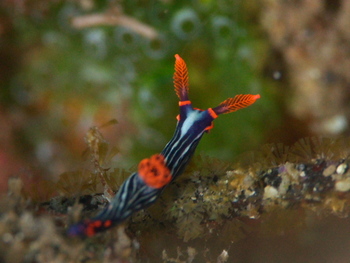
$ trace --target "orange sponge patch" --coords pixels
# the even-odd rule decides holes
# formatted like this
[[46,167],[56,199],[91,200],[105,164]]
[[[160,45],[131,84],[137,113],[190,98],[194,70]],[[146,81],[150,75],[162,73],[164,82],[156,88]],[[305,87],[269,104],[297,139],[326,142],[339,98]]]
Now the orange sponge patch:
[[166,165],[164,156],[160,154],[157,154],[150,157],[152,158],[148,158],[141,161],[138,166],[138,173],[139,175],[147,185],[153,188],[161,188],[170,182],[172,177],[170,171]]

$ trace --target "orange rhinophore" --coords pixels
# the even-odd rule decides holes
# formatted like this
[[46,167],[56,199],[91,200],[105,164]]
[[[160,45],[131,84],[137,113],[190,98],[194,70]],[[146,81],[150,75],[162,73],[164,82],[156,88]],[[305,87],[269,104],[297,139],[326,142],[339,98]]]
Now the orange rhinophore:
[[188,81],[188,73],[186,64],[182,58],[177,54],[175,56],[176,59],[175,64],[175,72],[173,77],[174,81],[174,85],[176,94],[179,97],[180,101],[184,101],[188,100],[188,92],[189,88]]
[[249,106],[254,103],[255,103],[256,100],[260,98],[260,94],[255,95],[249,94],[239,94],[241,95],[237,95],[233,98],[226,99],[226,100],[221,103],[220,104],[220,105],[214,108],[213,109],[216,114],[230,113]]
[[155,154],[149,158],[143,160],[139,163],[138,168],[138,173],[139,175],[147,185],[153,188],[161,188],[170,182],[172,178],[170,170],[168,168],[165,163],[165,159],[163,155],[159,154]]

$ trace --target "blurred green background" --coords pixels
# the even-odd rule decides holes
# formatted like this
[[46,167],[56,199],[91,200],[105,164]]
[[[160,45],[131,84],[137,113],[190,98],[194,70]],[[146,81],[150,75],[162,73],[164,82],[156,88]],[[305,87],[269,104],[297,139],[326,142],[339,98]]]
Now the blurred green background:
[[[8,175],[17,173],[29,165],[43,171],[46,176],[54,177],[76,165],[85,149],[84,136],[91,126],[99,126],[115,118],[119,124],[100,129],[107,140],[120,149],[114,165],[128,168],[147,156],[161,151],[174,132],[178,110],[178,100],[173,90],[174,54],[179,54],[188,64],[190,83],[190,97],[195,107],[202,108],[214,107],[227,98],[243,93],[260,94],[261,98],[253,106],[235,113],[223,116],[215,121],[215,128],[202,139],[197,152],[230,161],[239,153],[256,147],[266,141],[267,135],[280,121],[279,107],[276,101],[277,93],[274,81],[266,65],[270,56],[270,49],[258,21],[259,8],[255,1],[144,1],[95,1],[91,0],[73,1],[25,1],[21,2],[6,0],[1,5],[0,17],[1,25],[0,58],[1,140],[2,172]],[[112,20],[116,17],[122,17],[121,21]]]

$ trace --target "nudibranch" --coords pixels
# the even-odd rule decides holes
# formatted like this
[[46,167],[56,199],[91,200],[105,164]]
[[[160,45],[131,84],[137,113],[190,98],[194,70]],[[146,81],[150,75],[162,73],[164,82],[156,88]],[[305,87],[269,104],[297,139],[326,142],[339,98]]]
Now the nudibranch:
[[122,222],[134,213],[151,205],[155,202],[166,186],[182,173],[190,160],[198,144],[204,133],[210,130],[213,126],[213,121],[221,114],[233,112],[246,107],[254,103],[261,96],[248,94],[244,95],[237,95],[224,101],[216,107],[203,110],[193,108],[188,96],[189,91],[187,66],[182,58],[176,54],[174,81],[175,91],[180,101],[179,102],[180,113],[177,117],[178,122],[173,136],[160,154],[156,154],[147,159],[142,160],[138,166],[138,171],[130,175],[121,186],[115,196],[107,206],[99,213],[94,217],[70,226],[68,234],[72,236],[92,236],[97,233],[106,230]]

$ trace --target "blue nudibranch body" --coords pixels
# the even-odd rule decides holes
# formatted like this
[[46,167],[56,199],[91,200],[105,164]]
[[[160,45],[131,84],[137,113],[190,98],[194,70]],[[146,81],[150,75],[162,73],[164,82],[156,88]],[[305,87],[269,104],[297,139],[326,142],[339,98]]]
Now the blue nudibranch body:
[[142,160],[139,164],[138,171],[132,174],[122,185],[113,199],[107,207],[94,217],[73,225],[68,229],[68,234],[74,236],[91,236],[99,232],[107,229],[122,222],[132,214],[153,204],[166,186],[183,172],[204,133],[213,127],[213,121],[220,114],[233,112],[250,105],[260,98],[260,95],[237,95],[224,101],[216,107],[205,110],[194,109],[191,102],[188,97],[188,74],[186,65],[184,61],[179,55],[175,55],[176,60],[175,63],[174,84],[176,93],[179,98],[180,113],[177,118],[178,122],[173,137],[167,144],[160,154],[155,154],[150,158]]

